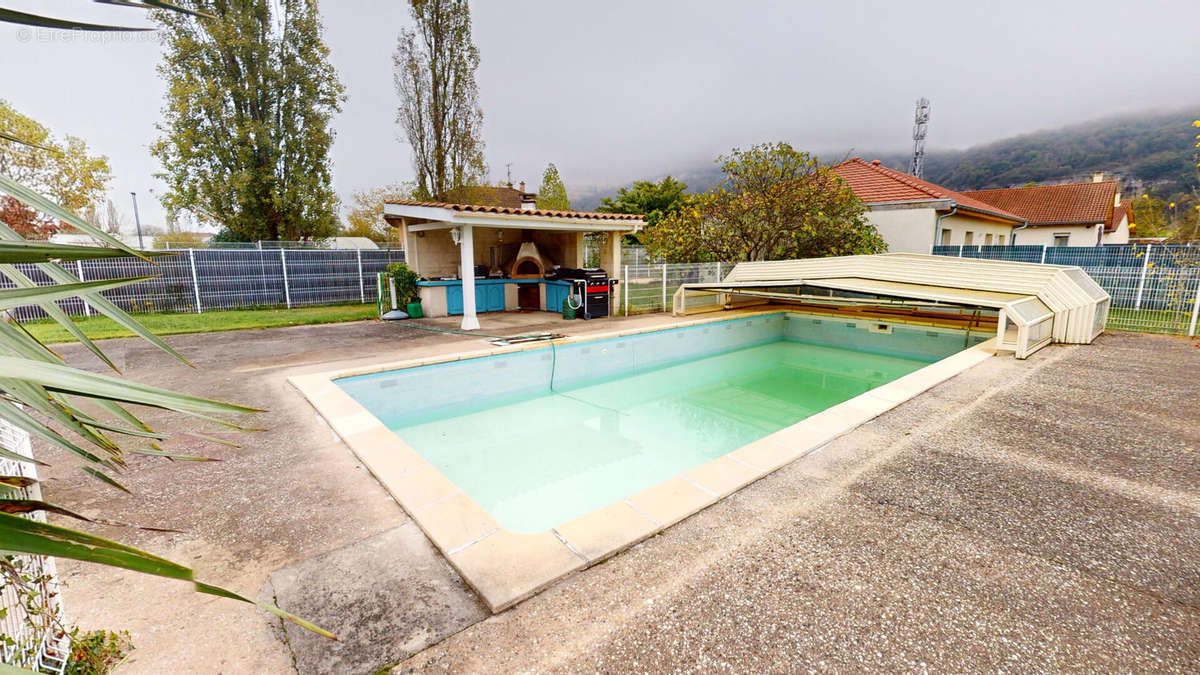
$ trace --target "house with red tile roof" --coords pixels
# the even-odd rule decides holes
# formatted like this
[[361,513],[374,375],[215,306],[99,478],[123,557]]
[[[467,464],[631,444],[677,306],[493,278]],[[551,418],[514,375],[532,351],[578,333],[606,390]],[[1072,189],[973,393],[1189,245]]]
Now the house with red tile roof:
[[1019,214],[976,198],[967,193],[958,192],[882,165],[879,160],[865,161],[860,158],[854,158],[834,166],[833,170],[868,208],[867,218],[876,228],[887,243],[889,252],[931,253],[933,245],[1005,245],[1011,243],[1014,230],[1026,225],[1026,219]]
[[1030,227],[1018,233],[1019,244],[1067,246],[1090,246],[1128,243],[1130,230],[1133,220],[1130,201],[1121,201],[1118,182],[1103,180],[1103,173],[1096,173],[1092,182],[969,191],[962,193],[984,202],[1026,218]]

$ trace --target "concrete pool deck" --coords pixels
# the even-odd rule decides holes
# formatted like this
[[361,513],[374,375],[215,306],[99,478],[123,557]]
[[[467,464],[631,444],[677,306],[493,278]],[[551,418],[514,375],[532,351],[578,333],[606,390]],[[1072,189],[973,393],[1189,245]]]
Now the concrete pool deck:
[[[119,494],[79,474],[67,456],[41,447],[49,498],[80,511],[183,530],[182,534],[92,528],[195,566],[199,576],[278,603],[334,630],[344,642],[332,643],[279,624],[252,607],[193,593],[187,585],[88,565],[62,563],[68,612],[83,627],[130,630],[135,646],[124,672],[372,672],[387,664],[430,670],[833,669],[1052,669],[1193,670],[1200,659],[1200,599],[1195,581],[1200,573],[1200,351],[1193,340],[1122,334],[1105,335],[1092,347],[1049,347],[1023,363],[1006,356],[987,360],[652,538],[489,619],[487,610],[400,508],[288,383],[287,377],[384,358],[415,358],[476,343],[474,338],[437,335],[368,322],[168,338],[199,367],[189,370],[134,339],[104,343],[129,378],[272,409],[256,422],[269,431],[239,438],[244,447],[233,449],[180,437],[169,446],[223,458],[218,464],[169,463],[135,456],[124,479],[135,494]],[[483,315],[489,333],[563,327],[545,315]],[[568,325],[573,330],[655,325],[672,317],[655,316]],[[100,370],[82,348],[61,349],[72,362]]]

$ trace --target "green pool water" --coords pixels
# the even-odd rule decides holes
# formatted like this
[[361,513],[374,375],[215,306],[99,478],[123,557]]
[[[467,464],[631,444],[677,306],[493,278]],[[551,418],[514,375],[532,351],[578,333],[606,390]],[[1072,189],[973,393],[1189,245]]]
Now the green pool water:
[[927,365],[931,360],[896,357],[787,340],[780,340],[600,383],[541,395],[482,410],[421,423],[392,426],[395,432],[507,528],[522,533],[539,533],[629,496],[873,388]]

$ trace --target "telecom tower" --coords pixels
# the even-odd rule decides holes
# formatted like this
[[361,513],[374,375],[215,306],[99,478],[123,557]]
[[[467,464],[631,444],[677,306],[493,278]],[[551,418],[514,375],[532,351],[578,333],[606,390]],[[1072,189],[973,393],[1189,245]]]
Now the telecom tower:
[[925,141],[930,112],[930,101],[923,97],[916,101],[916,106],[913,133],[913,154],[908,173],[919,178],[923,177],[925,154]]

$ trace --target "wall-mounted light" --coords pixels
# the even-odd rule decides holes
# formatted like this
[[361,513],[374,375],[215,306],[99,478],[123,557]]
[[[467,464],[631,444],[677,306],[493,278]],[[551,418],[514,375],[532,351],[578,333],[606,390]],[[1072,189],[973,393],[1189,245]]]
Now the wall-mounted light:
[[500,229],[497,232],[497,243],[502,245],[503,241],[503,231],[504,230]]
[[461,243],[462,235],[461,228],[456,227],[451,229],[450,230],[450,235],[452,240],[455,245],[459,245]]

